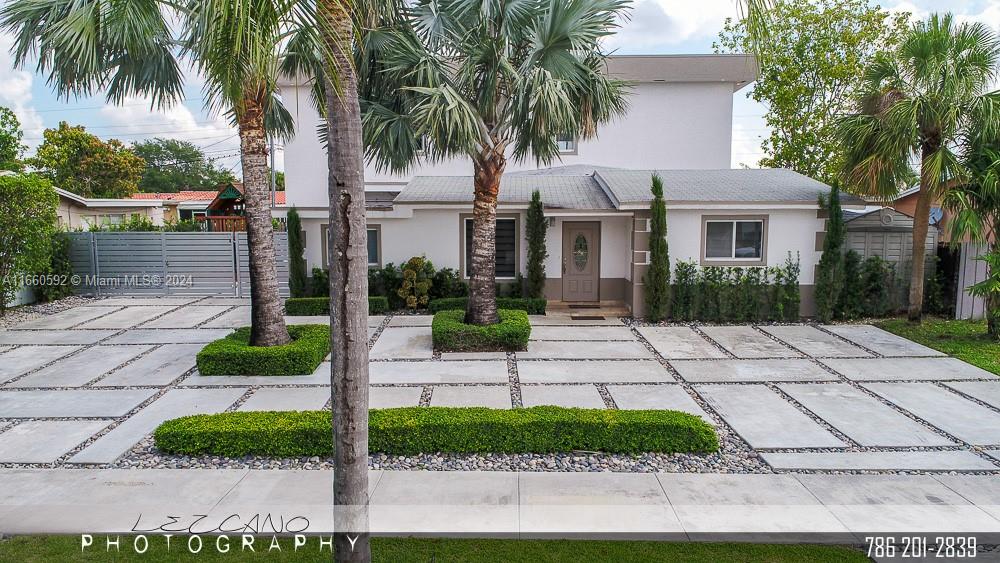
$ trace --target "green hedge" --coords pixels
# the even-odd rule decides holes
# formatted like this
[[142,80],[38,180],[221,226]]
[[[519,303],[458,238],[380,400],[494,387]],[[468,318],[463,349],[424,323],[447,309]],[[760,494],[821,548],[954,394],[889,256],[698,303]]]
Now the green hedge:
[[[288,316],[308,316],[329,315],[330,311],[330,303],[328,297],[309,297],[307,298],[290,298],[285,300],[285,311]],[[387,297],[379,296],[368,296],[368,303],[369,315],[385,313],[389,309]]]
[[513,310],[501,309],[498,313],[500,320],[498,324],[483,326],[464,324],[465,310],[442,311],[435,314],[432,323],[432,339],[434,349],[442,351],[512,351],[525,350],[530,336],[531,328],[527,313],[521,310]]
[[[713,452],[718,450],[718,440],[712,427],[696,416],[675,411],[582,409],[543,406],[521,409],[414,407],[371,410],[369,414],[369,446],[371,451],[395,455],[444,452],[455,453],[548,453],[580,450],[636,454],[646,452]],[[332,454],[331,419],[328,411],[300,412],[230,412],[218,414],[189,416],[164,422],[154,433],[156,446],[164,452],[188,455],[214,455],[232,457],[255,455],[278,457],[323,456]]]
[[[497,297],[497,305],[498,309],[503,309],[522,310],[531,315],[545,315],[547,302],[545,298],[527,298]],[[450,298],[434,299],[429,302],[428,308],[433,314],[441,311],[459,309],[463,310],[467,309],[468,297],[460,297],[458,298]]]
[[266,347],[253,347],[249,345],[250,327],[243,327],[222,339],[209,343],[198,353],[196,362],[200,374],[205,376],[226,375],[258,375],[271,376],[308,375],[313,373],[330,352],[330,331],[327,325],[299,325],[287,327],[293,342],[286,345]]

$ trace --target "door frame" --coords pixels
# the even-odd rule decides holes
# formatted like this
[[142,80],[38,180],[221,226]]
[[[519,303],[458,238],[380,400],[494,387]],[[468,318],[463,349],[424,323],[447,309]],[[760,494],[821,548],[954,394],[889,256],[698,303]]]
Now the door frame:
[[595,225],[595,239],[593,243],[596,255],[595,279],[596,299],[591,302],[600,302],[601,296],[601,240],[602,236],[601,221],[579,221],[575,220],[569,221],[564,220],[562,223],[561,242],[561,251],[562,263],[560,264],[561,272],[561,299],[566,302],[566,277],[565,272],[561,270],[565,264],[567,259],[566,252],[566,229],[576,225]]

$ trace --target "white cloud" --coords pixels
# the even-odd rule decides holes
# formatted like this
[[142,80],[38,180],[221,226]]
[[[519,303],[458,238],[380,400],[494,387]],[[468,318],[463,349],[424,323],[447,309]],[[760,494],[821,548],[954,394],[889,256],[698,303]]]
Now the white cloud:
[[[0,35],[0,105],[8,107],[15,113],[20,122],[26,138],[40,138],[44,129],[43,120],[32,104],[32,86],[34,74],[27,71],[13,69],[13,57],[9,54],[14,41],[8,34]],[[25,141],[31,145],[36,145],[38,141]]]
[[654,47],[680,43],[691,40],[704,39],[710,43],[722,29],[724,21],[727,17],[738,18],[740,14],[738,2],[734,0],[639,0],[633,6],[630,20],[623,23],[622,29],[608,41],[608,46],[624,52],[640,52]]

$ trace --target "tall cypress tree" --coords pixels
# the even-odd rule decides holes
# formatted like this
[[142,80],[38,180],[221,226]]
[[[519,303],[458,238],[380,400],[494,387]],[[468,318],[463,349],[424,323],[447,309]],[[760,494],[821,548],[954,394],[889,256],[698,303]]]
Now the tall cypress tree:
[[528,246],[527,265],[526,296],[533,298],[540,298],[544,296],[544,287],[546,278],[544,262],[548,255],[546,248],[546,238],[547,226],[540,194],[536,189],[532,194],[532,198],[527,212],[526,237]]
[[826,211],[828,216],[826,233],[823,245],[823,252],[818,268],[815,291],[816,295],[817,317],[821,322],[829,322],[838,316],[840,299],[845,280],[845,261],[843,248],[846,240],[846,228],[841,208],[839,186],[834,182],[828,197],[821,197],[819,203]]
[[291,297],[304,297],[307,293],[308,282],[306,270],[306,262],[304,256],[304,246],[301,227],[301,221],[297,211],[294,207],[288,211],[286,227],[288,235],[289,253],[289,285]]
[[650,321],[656,322],[661,320],[667,316],[670,296],[670,260],[667,240],[666,207],[663,195],[663,184],[660,175],[653,174],[652,179],[651,190],[654,197],[650,207],[651,212],[649,241],[650,261],[648,272],[644,278],[645,290],[646,312]]

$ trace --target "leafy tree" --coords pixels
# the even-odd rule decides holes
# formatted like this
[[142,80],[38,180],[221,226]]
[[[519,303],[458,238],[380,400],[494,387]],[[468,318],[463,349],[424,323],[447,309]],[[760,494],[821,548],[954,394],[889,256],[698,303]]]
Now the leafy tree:
[[50,248],[49,259],[41,269],[37,270],[39,277],[38,283],[34,287],[35,298],[41,302],[52,302],[72,295],[73,289],[71,278],[73,272],[70,254],[71,241],[66,233],[54,233],[50,240]]
[[287,213],[287,226],[289,253],[289,281],[291,297],[305,297],[308,293],[308,280],[302,235],[301,221],[297,210],[294,206]]
[[22,170],[21,160],[25,147],[22,142],[23,134],[19,121],[13,111],[6,107],[0,107],[0,170],[17,171]]
[[912,173],[910,162],[914,157],[920,160],[920,183],[914,221],[908,309],[908,317],[913,323],[921,320],[923,304],[926,242],[931,204],[951,188],[962,183],[968,174],[956,151],[969,143],[970,133],[994,139],[1000,134],[1000,92],[986,92],[1000,70],[1000,42],[992,31],[981,23],[957,24],[952,16],[934,14],[925,22],[916,23],[896,49],[877,55],[868,67],[854,113],[842,117],[838,125],[839,135],[845,147],[845,174],[847,190],[883,200],[895,197],[900,187]]
[[426,159],[435,160],[459,156],[472,159],[474,181],[473,242],[469,301],[466,320],[472,324],[485,325],[497,323],[495,257],[497,200],[508,158],[549,163],[560,157],[556,139],[560,133],[589,138],[596,136],[597,126],[626,111],[625,84],[603,73],[606,56],[600,41],[615,31],[629,4],[624,0],[579,0],[572,2],[526,2],[445,0],[437,2],[420,2],[401,12],[398,20],[368,33],[357,62],[364,115],[364,138],[368,154],[379,168],[402,172],[421,157],[421,138]]
[[[892,15],[866,0],[779,0],[774,6],[769,31],[769,40],[760,44],[757,53],[761,75],[747,96],[768,106],[764,118],[772,133],[760,145],[766,155],[759,163],[761,167],[784,167],[826,182],[833,181],[840,172],[843,162],[843,149],[836,135],[836,118],[848,111],[852,99],[861,86],[864,70],[876,54],[898,44],[906,29],[908,13]],[[715,48],[717,52],[752,52],[754,39],[748,34],[746,21],[727,19]]]
[[71,126],[65,122],[60,122],[57,128],[44,130],[44,140],[28,163],[58,187],[88,198],[125,198],[136,192],[146,163],[118,140],[105,141],[87,132],[83,126]]
[[201,149],[192,143],[176,139],[157,138],[134,143],[131,150],[145,161],[146,165],[139,183],[139,190],[143,192],[171,193],[183,190],[210,190],[223,183],[233,182],[237,179],[229,170],[218,167],[207,157]]
[[650,260],[650,266],[644,280],[645,290],[646,313],[650,321],[657,322],[666,317],[668,313],[670,296],[670,262],[667,238],[666,207],[664,199],[662,178],[655,173],[651,180],[651,189],[653,196],[650,208],[651,213],[649,238]]
[[532,198],[527,212],[526,229],[526,236],[528,245],[526,291],[529,298],[540,298],[544,296],[544,289],[546,277],[544,261],[548,256],[546,247],[547,221],[544,215],[544,210],[540,192],[536,190],[532,192]]
[[50,182],[44,178],[34,174],[0,175],[0,313],[4,310],[22,285],[22,276],[43,270],[48,264],[51,244],[50,240],[55,230],[58,197]]
[[815,288],[817,309],[817,318],[826,324],[836,318],[845,279],[843,249],[846,237],[846,228],[842,214],[839,187],[834,183],[828,196],[820,198],[820,205],[827,213],[827,228],[823,244],[822,256],[818,266]]

